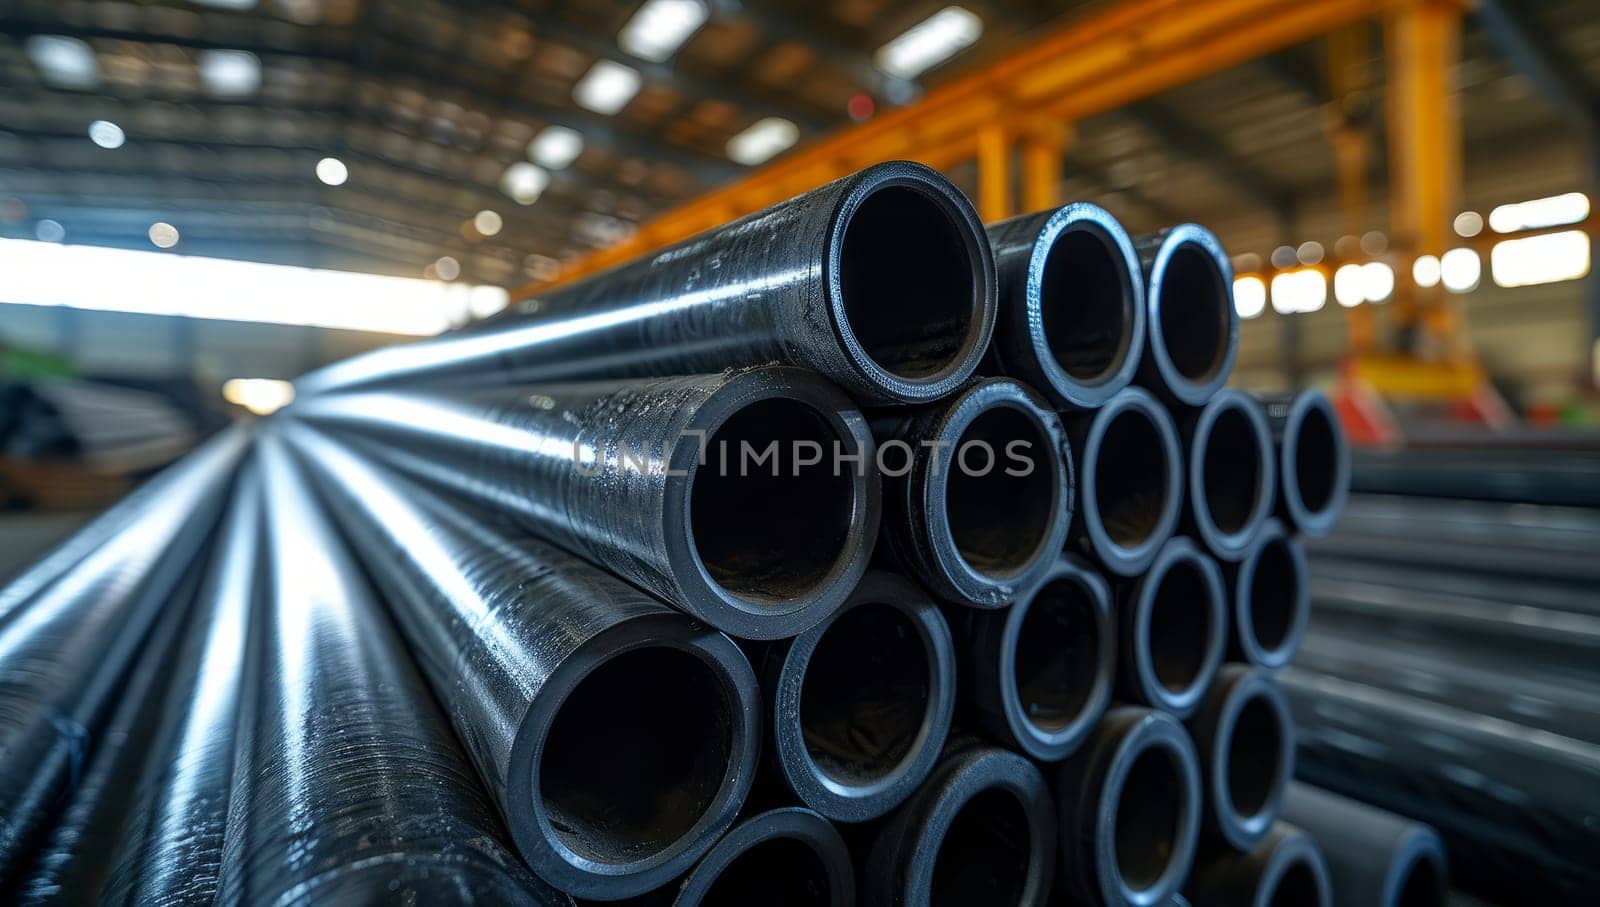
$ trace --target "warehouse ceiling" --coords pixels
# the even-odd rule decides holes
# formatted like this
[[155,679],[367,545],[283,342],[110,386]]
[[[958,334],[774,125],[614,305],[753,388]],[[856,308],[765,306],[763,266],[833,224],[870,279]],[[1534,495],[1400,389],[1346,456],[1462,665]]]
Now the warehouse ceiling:
[[[618,38],[642,5],[640,0],[564,3],[553,0],[0,0],[0,235],[33,237],[47,219],[71,242],[151,249],[153,222],[171,224],[181,252],[406,275],[435,274],[441,255],[460,265],[460,279],[511,286],[544,275],[563,258],[607,244],[650,216],[742,174],[729,140],[769,117],[793,123],[799,145],[902,102],[1027,40],[1029,29],[1104,4],[1022,0],[966,4],[984,23],[977,43],[912,80],[886,75],[874,63],[879,48],[947,5],[941,0],[711,1],[709,20],[664,59],[645,43]],[[1247,219],[1254,235],[1290,240],[1300,205],[1333,192],[1334,167],[1326,136],[1328,85],[1320,42],[1247,64],[1083,124],[1065,165],[1063,196],[1099,201],[1140,229],[1177,219]],[[1518,136],[1570,140],[1562,116],[1507,64],[1482,28],[1469,20],[1460,69],[1468,155]],[[1549,49],[1594,92],[1600,84],[1600,7],[1584,0],[1523,1],[1513,6],[1549,39]],[[574,99],[605,60],[638,73],[638,91],[612,114]],[[1382,62],[1371,60],[1368,129],[1381,141]]]

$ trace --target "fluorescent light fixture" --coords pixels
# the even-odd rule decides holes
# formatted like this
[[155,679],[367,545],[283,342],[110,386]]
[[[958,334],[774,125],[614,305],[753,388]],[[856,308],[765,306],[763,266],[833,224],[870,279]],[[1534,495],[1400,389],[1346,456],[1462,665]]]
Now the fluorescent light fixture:
[[549,172],[533,164],[525,162],[518,162],[509,166],[501,177],[500,186],[503,192],[521,205],[530,205],[538,199],[550,182]]
[[203,50],[199,56],[199,72],[202,83],[210,94],[222,97],[245,97],[253,95],[258,91],[262,78],[261,64],[258,57],[251,52],[235,50]]
[[618,36],[618,47],[635,56],[658,62],[668,59],[706,22],[709,12],[705,4],[699,0],[647,0],[625,24]]
[[258,322],[422,336],[435,334],[468,321],[473,312],[504,305],[505,290],[494,287],[207,258],[179,254],[0,239],[0,302],[235,321]]
[[767,117],[757,122],[733,137],[726,144],[727,155],[732,160],[743,165],[756,165],[766,161],[795,144],[799,135],[798,127],[791,121],[778,117]]
[[221,389],[222,396],[229,402],[242,407],[258,415],[268,415],[293,401],[295,395],[292,383],[282,379],[250,378],[233,378],[225,381]]
[[92,142],[103,149],[116,149],[124,146],[126,138],[124,131],[115,123],[103,120],[95,120],[88,126],[88,135]]
[[485,209],[478,212],[473,219],[473,227],[482,236],[489,237],[497,235],[503,229],[503,217],[493,210]]
[[1588,216],[1590,209],[1589,199],[1580,191],[1566,194],[1499,206],[1492,210],[1489,216],[1489,225],[1495,232],[1504,233],[1549,227],[1580,222]]
[[147,231],[151,243],[161,249],[169,249],[177,245],[180,239],[179,231],[169,223],[163,222],[155,222]]
[[1574,230],[1526,238],[1503,241],[1494,246],[1490,254],[1492,278],[1497,285],[1504,287],[1528,286],[1582,278],[1590,272],[1590,238],[1585,231]]
[[327,157],[320,160],[316,165],[315,172],[318,179],[325,184],[331,186],[340,186],[348,180],[348,168],[340,159],[333,157]]
[[1423,288],[1432,288],[1439,283],[1441,276],[1441,267],[1439,259],[1432,255],[1424,255],[1418,257],[1414,262],[1412,268],[1412,279],[1416,286]]
[[1246,276],[1235,279],[1233,286],[1234,304],[1240,319],[1250,319],[1258,317],[1264,312],[1267,301],[1267,287],[1260,277],[1253,276]]
[[1474,211],[1465,211],[1458,214],[1453,221],[1453,228],[1458,235],[1464,238],[1470,238],[1480,234],[1484,226],[1484,219],[1480,214]]
[[94,87],[99,81],[98,63],[91,46],[81,39],[55,35],[33,35],[26,39],[26,51],[46,82],[59,87],[86,89]]
[[453,281],[459,277],[461,269],[459,262],[454,257],[446,255],[441,257],[434,262],[433,267],[434,272],[442,281]]
[[557,170],[567,167],[580,156],[584,148],[584,140],[582,134],[577,131],[563,126],[555,125],[544,128],[529,144],[526,152],[533,161],[550,169]]
[[607,59],[601,59],[596,61],[575,86],[573,92],[574,101],[586,109],[605,115],[614,115],[624,108],[637,93],[641,84],[641,74],[635,69]]
[[1271,285],[1271,301],[1274,310],[1282,315],[1316,312],[1324,306],[1327,296],[1327,281],[1321,270],[1314,268],[1307,268],[1298,270],[1281,272],[1273,277]]
[[1440,259],[1441,279],[1445,289],[1453,293],[1464,293],[1469,292],[1478,286],[1481,275],[1481,260],[1476,251],[1468,248],[1457,248],[1446,252]]
[[983,23],[975,13],[958,6],[949,6],[909,29],[878,50],[875,56],[875,65],[885,73],[905,79],[912,79],[976,42],[983,32]]
[[1335,299],[1342,307],[1351,308],[1357,306],[1366,301],[1363,265],[1347,264],[1338,268],[1334,274],[1333,286]]
[[1370,262],[1362,266],[1363,295],[1369,302],[1380,303],[1386,300],[1392,295],[1395,285],[1394,271],[1386,262]]

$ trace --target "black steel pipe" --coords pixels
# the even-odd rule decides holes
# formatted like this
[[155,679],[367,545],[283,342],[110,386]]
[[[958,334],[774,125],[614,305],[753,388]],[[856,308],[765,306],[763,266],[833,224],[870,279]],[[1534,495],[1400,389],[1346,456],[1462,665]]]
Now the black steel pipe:
[[1238,563],[1224,565],[1230,613],[1229,653],[1231,658],[1270,669],[1280,668],[1290,663],[1301,645],[1311,613],[1310,581],[1305,550],[1280,521],[1270,517],[1264,524],[1254,543]]
[[1472,446],[1458,449],[1408,448],[1396,451],[1355,451],[1352,487],[1360,492],[1471,499],[1534,504],[1600,507],[1600,454],[1595,453],[1595,442],[1563,428],[1561,435],[1589,448],[1573,450],[1546,450],[1529,447],[1506,449],[1485,449],[1497,436],[1487,435],[1472,439]]
[[1228,623],[1221,570],[1186,537],[1175,537],[1164,545],[1145,575],[1121,589],[1118,606],[1121,657],[1118,693],[1120,699],[1163,710],[1185,719],[1196,711],[1222,664],[1228,638]]
[[845,605],[822,623],[791,640],[771,643],[757,657],[769,717],[772,762],[777,775],[801,802],[830,820],[858,823],[877,818],[898,806],[924,781],[938,759],[950,727],[956,696],[957,659],[945,618],[925,592],[896,574],[870,570]]
[[715,844],[681,882],[671,903],[675,907],[746,907],[757,904],[782,905],[786,907],[853,907],[856,899],[856,882],[852,861],[844,840],[828,820],[808,809],[791,807],[761,812],[736,824]]
[[1282,810],[1285,788],[1293,776],[1294,752],[1294,729],[1286,701],[1267,671],[1238,664],[1225,665],[1189,725],[1203,771],[1205,811],[1202,827],[1209,837],[1237,851],[1251,851],[1273,825]]
[[1146,347],[1139,363],[1138,382],[1172,403],[1199,407],[1226,384],[1237,354],[1239,322],[1233,301],[1233,273],[1231,261],[1214,233],[1195,224],[1181,224],[1133,239],[1142,266],[1147,310]]
[[872,439],[862,415],[838,389],[813,373],[777,365],[702,376],[528,388],[492,388],[454,393],[377,392],[319,397],[295,408],[301,417],[359,441],[362,450],[418,478],[516,518],[527,530],[645,589],[719,629],[745,638],[772,639],[795,635],[826,617],[845,600],[866,568],[878,532],[881,495]]
[[1144,348],[1147,316],[1141,264],[1128,233],[1110,213],[1091,203],[1073,203],[1060,208],[1013,218],[987,227],[998,279],[999,311],[987,364],[997,373],[1015,377],[1038,389],[1059,409],[1093,409],[1133,381]]
[[168,668],[169,677],[160,721],[151,744],[153,750],[140,775],[124,780],[137,789],[137,801],[125,819],[115,861],[97,903],[109,905],[173,905],[210,903],[216,895],[230,798],[248,635],[255,597],[261,534],[261,491],[258,473],[247,460],[237,480],[181,647]]
[[1485,604],[1521,604],[1537,609],[1600,617],[1600,603],[1585,585],[1566,583],[1546,578],[1541,580],[1517,576],[1484,575],[1424,564],[1386,563],[1343,557],[1323,551],[1316,559],[1312,580],[1314,590],[1333,585],[1357,585],[1367,588],[1384,587],[1418,593],[1431,592],[1457,600]]
[[1175,893],[1189,873],[1200,833],[1202,808],[1200,768],[1193,743],[1182,725],[1169,714],[1132,706],[1118,706],[1109,710],[1081,749],[1058,768],[1056,788],[1061,846],[1060,880],[1068,898],[1099,907],[1160,904]]
[[1109,704],[1115,680],[1116,635],[1109,585],[1090,565],[1070,555],[1065,555],[1010,607],[999,611],[951,610],[962,652],[966,696],[984,729],[998,741],[1039,761],[1054,762],[1069,757],[1093,729]]
[[478,512],[461,509],[304,426],[290,426],[284,432],[371,572],[506,822],[521,854],[541,877],[580,896],[613,899],[643,893],[683,874],[735,819],[755,775],[760,726],[760,695],[751,666],[733,642],[601,570],[546,544],[498,530]]
[[503,841],[504,832],[443,715],[374,594],[315,500],[280,439],[267,432],[255,444],[264,486],[266,581],[252,622],[235,778],[216,902],[232,904],[344,903],[448,903],[567,904],[571,901],[530,875]]
[[1182,453],[1176,427],[1167,411],[1145,390],[1129,387],[1113,396],[1103,407],[1091,413],[1069,415],[1066,424],[1072,455],[1077,465],[1078,492],[1069,539],[1070,548],[1118,576],[1131,577],[1144,573],[1178,525],[1183,497]]
[[923,786],[877,832],[861,874],[860,900],[869,907],[939,903],[1042,905],[1050,893],[1056,861],[1056,825],[1048,785],[1036,767],[1021,755],[967,741],[953,744]]
[[1275,451],[1264,409],[1254,398],[1240,390],[1221,389],[1200,409],[1180,413],[1177,418],[1185,448],[1187,501],[1183,515],[1184,531],[1196,537],[1213,556],[1225,562],[1237,562],[1248,554],[1273,511],[1277,484]]
[[24,599],[0,623],[0,818],[0,879],[16,873],[43,836],[47,821],[70,791],[149,634],[161,613],[169,606],[187,607],[189,601],[173,596],[216,524],[235,465],[244,448],[249,432],[239,428],[226,432],[191,455],[159,496],[52,583]]
[[1209,853],[1197,860],[1191,877],[1183,888],[1187,903],[1193,907],[1332,907],[1348,903],[1377,907],[1380,902],[1367,900],[1343,901],[1337,899],[1338,885],[1316,840],[1304,830],[1286,822],[1276,822],[1250,850],[1241,853],[1225,852]]
[[371,352],[314,372],[296,382],[301,396],[380,383],[469,381],[497,385],[716,372],[725,368],[782,362],[819,370],[864,402],[911,403],[938,400],[970,378],[987,348],[994,325],[996,288],[992,252],[972,204],[949,180],[919,163],[889,162],[870,167],[779,204],[583,280],[517,304],[521,317],[427,341]]
[[1432,828],[1404,817],[1300,782],[1290,784],[1285,801],[1284,818],[1314,837],[1325,857],[1332,886],[1332,907],[1444,907],[1448,901],[1448,872],[1443,843]]
[[1306,390],[1294,395],[1262,398],[1276,448],[1278,483],[1276,513],[1298,532],[1315,537],[1326,536],[1339,518],[1349,497],[1351,477],[1351,452],[1338,416],[1327,396],[1319,390]]
[[1059,417],[1028,387],[1010,379],[987,379],[973,383],[948,400],[913,409],[879,410],[872,415],[872,430],[878,444],[878,463],[884,474],[884,515],[880,550],[889,564],[919,579],[940,599],[985,608],[1002,608],[1052,566],[1064,543],[1074,505],[1072,460]]

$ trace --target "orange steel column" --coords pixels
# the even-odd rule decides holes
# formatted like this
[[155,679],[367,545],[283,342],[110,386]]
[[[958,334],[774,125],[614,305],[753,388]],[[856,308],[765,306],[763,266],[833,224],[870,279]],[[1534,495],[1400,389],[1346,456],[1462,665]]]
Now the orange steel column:
[[1037,126],[1024,140],[1022,150],[1022,212],[1029,213],[1054,208],[1061,204],[1060,191],[1064,155],[1071,139],[1071,130],[1061,123]]
[[978,188],[977,207],[981,218],[986,224],[1002,220],[1014,214],[1011,171],[1011,146],[1007,131],[999,125],[984,126],[979,132],[977,144]]

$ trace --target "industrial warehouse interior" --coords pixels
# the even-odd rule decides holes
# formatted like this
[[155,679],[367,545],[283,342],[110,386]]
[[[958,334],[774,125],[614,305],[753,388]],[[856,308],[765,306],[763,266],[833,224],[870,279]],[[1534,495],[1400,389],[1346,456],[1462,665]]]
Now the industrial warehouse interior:
[[0,903],[26,905],[491,905],[704,907],[1508,907],[1594,904],[1600,880],[1600,229],[1600,2],[1566,0],[0,0]]

